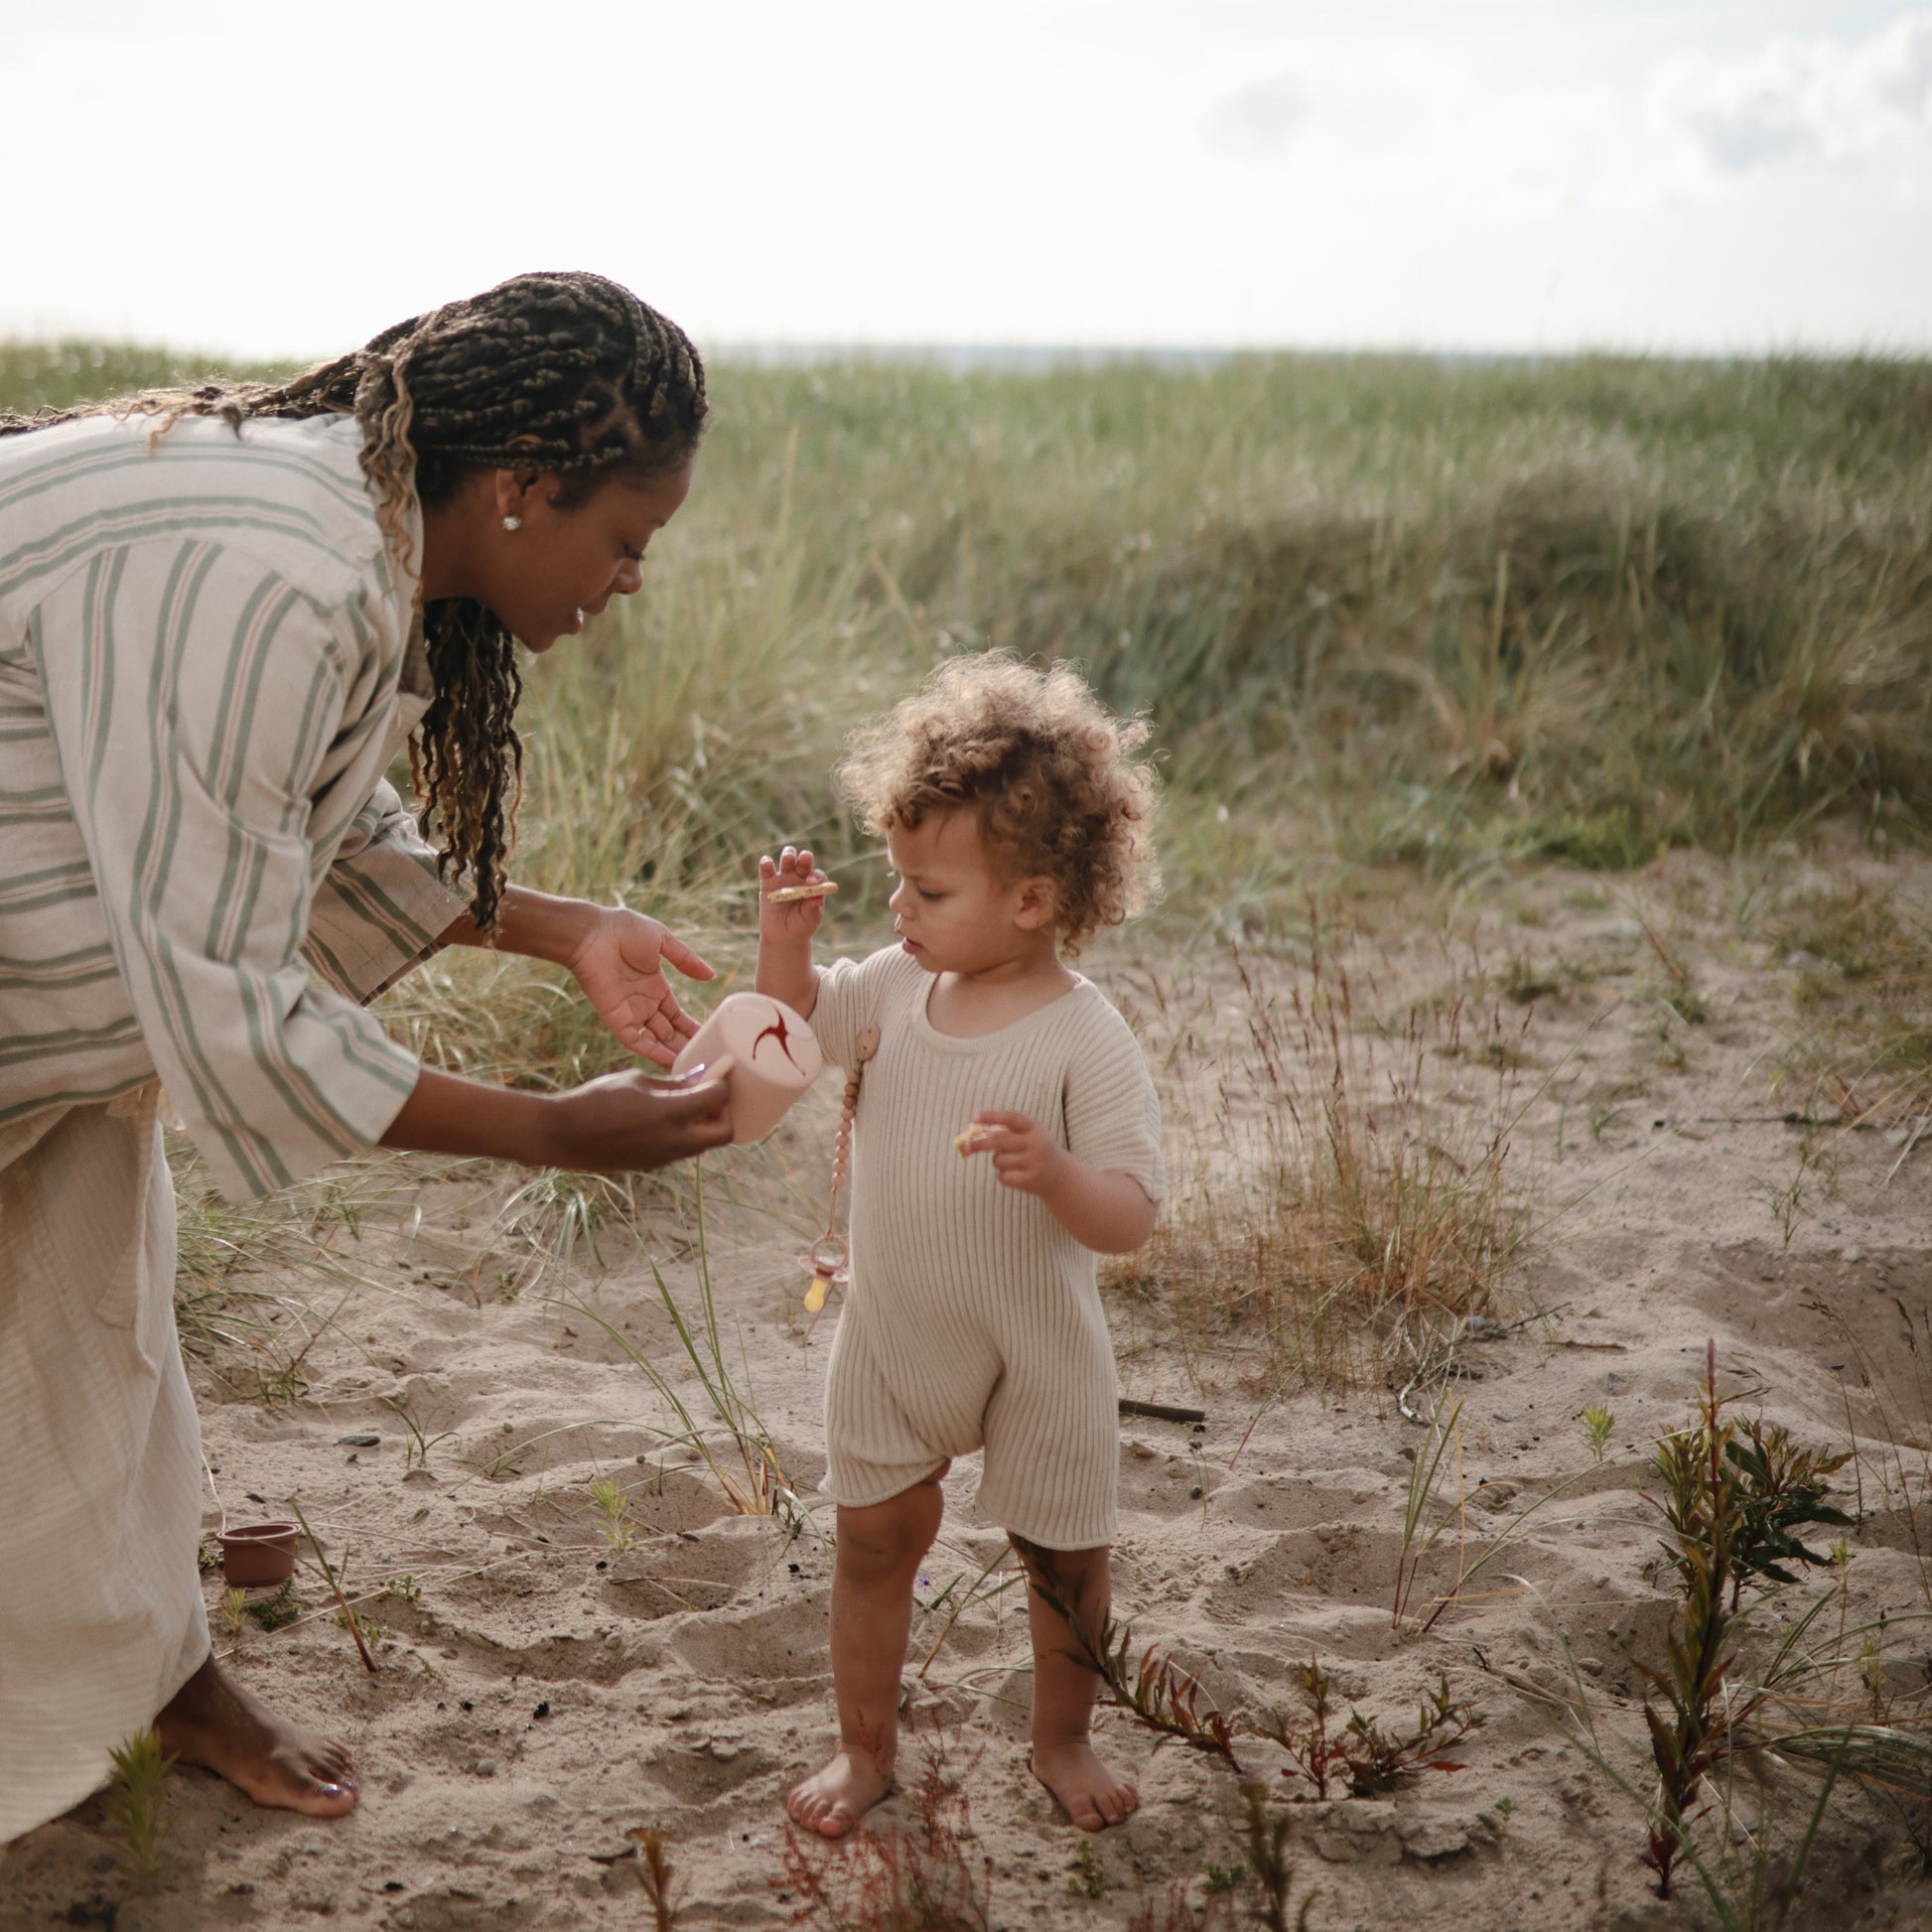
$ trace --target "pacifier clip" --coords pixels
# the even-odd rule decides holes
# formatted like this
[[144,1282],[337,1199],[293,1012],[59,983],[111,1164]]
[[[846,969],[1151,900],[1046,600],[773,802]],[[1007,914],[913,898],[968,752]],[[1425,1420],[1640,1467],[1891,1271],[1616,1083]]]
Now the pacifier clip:
[[837,1132],[825,1230],[806,1253],[797,1258],[800,1268],[812,1278],[803,1300],[806,1312],[815,1315],[822,1311],[830,1286],[849,1282],[849,1244],[836,1233],[839,1195],[849,1175],[853,1132],[864,1069],[879,1047],[880,1034],[876,1025],[862,1029],[853,1042],[855,1064],[845,1083],[840,1123]]

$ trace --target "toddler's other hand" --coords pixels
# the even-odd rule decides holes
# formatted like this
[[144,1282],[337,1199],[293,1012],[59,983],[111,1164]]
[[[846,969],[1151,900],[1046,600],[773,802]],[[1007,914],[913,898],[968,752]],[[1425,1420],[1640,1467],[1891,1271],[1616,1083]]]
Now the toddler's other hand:
[[989,1152],[1001,1185],[1037,1196],[1051,1188],[1067,1156],[1038,1123],[1024,1114],[991,1110],[976,1111],[971,1128],[957,1143],[963,1156]]
[[760,858],[759,870],[759,935],[761,940],[789,941],[808,940],[817,929],[823,916],[823,897],[811,897],[774,903],[770,896],[778,890],[825,884],[828,876],[816,869],[811,851],[786,845],[775,863],[768,854]]

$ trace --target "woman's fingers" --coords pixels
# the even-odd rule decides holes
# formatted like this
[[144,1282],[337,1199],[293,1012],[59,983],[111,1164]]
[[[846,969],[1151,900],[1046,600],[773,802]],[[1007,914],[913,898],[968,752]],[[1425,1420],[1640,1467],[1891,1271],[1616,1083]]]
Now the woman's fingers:
[[715,969],[692,948],[672,933],[665,931],[662,936],[660,956],[686,977],[702,980],[715,978]]

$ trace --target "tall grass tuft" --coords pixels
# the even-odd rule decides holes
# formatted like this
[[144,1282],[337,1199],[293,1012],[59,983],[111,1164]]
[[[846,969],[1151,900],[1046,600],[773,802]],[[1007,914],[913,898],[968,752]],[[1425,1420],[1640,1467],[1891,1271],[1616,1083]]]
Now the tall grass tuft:
[[408,1182],[393,1159],[374,1158],[322,1175],[263,1199],[236,1203],[222,1201],[184,1137],[170,1136],[169,1156],[177,1202],[177,1265],[173,1309],[183,1348],[224,1380],[240,1383],[265,1402],[298,1402],[308,1388],[305,1367],[310,1351],[361,1292],[381,1285],[375,1271],[355,1255],[364,1217],[394,1204]]
[[[1480,1031],[1458,1005],[1440,1015],[1418,1010],[1381,1036],[1357,1021],[1351,980],[1314,925],[1308,972],[1279,992],[1269,967],[1236,951],[1232,957],[1243,1036],[1227,1051],[1182,1023],[1166,1084],[1176,1133],[1175,1187],[1155,1239],[1115,1281],[1158,1283],[1182,1337],[1232,1337],[1257,1351],[1251,1366],[1263,1379],[1346,1387],[1377,1373],[1428,1334],[1486,1311],[1525,1235],[1525,1218],[1506,1188],[1515,1054],[1507,1041],[1464,1039]],[[1493,1097],[1476,1122],[1441,1111],[1431,1090],[1430,1061],[1459,1055],[1495,1062]]]
[[603,1330],[645,1378],[681,1426],[669,1439],[693,1449],[732,1509],[740,1515],[774,1516],[785,1522],[789,1540],[811,1528],[811,1520],[758,1408],[741,1342],[738,1368],[723,1343],[710,1268],[701,1164],[693,1164],[698,1305],[695,1323],[675,1297],[654,1257],[649,1262],[650,1272],[685,1358],[701,1386],[711,1419],[708,1424],[694,1415],[665,1371],[623,1330],[578,1295],[568,1305]]

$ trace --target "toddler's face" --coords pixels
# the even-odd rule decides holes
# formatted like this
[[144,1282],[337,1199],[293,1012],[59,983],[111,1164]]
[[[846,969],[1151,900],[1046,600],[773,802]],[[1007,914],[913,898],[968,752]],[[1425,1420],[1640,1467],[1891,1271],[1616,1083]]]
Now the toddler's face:
[[992,866],[973,811],[960,810],[927,816],[917,828],[895,828],[886,835],[890,862],[899,881],[888,903],[904,947],[929,972],[983,973],[1030,956],[1039,948],[1044,910],[1046,944],[1052,940],[1050,900],[1042,909],[1038,881],[1007,881]]

